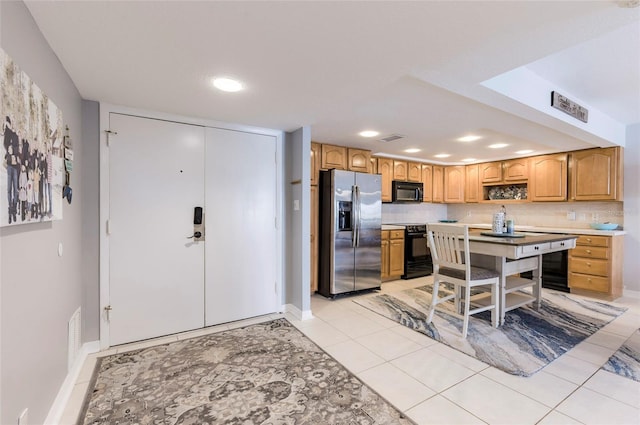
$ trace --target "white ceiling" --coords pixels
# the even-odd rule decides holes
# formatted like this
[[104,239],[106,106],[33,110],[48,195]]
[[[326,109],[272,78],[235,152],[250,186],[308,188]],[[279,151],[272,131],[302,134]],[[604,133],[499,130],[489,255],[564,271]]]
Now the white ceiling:
[[[527,148],[542,153],[617,143],[591,132],[591,128],[542,114],[483,88],[481,82],[523,66],[576,98],[586,107],[606,114],[622,126],[640,123],[640,8],[621,8],[616,1],[385,1],[356,2],[300,1],[296,2],[132,1],[25,1],[39,27],[85,99],[219,121],[288,130],[310,125],[313,140],[372,149],[375,153],[432,161],[434,154],[446,152],[453,156],[443,161],[455,163],[470,157],[483,161],[515,156],[514,151]],[[243,80],[247,87],[243,92],[232,94],[212,90],[209,79],[222,74]],[[391,144],[359,137],[358,131],[375,128],[384,136],[395,133],[407,136]],[[472,133],[485,136],[477,142],[461,144],[454,139]],[[510,145],[498,151],[485,147],[500,140]],[[411,147],[423,149],[414,155],[402,151]]]

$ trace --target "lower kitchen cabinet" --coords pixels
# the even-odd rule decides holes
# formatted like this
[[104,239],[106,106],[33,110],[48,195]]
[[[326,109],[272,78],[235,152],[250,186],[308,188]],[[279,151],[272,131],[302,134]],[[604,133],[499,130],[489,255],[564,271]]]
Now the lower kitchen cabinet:
[[381,278],[383,281],[397,279],[404,273],[404,230],[381,230]]
[[575,248],[569,251],[569,286],[572,292],[579,293],[586,290],[589,295],[597,295],[609,299],[614,299],[622,295],[623,288],[622,277],[623,251],[623,236],[605,236],[583,235],[578,237]]

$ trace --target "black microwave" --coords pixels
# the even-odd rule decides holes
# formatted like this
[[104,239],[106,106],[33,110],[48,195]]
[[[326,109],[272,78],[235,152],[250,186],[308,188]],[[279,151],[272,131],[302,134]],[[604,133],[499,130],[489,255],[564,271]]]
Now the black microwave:
[[392,202],[397,203],[419,203],[423,201],[423,183],[419,182],[396,181],[392,181]]

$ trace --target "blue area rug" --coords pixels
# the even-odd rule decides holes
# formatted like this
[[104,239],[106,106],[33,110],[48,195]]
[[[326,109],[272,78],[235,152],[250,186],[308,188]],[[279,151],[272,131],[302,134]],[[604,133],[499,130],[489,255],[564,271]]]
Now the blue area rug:
[[628,309],[599,301],[591,301],[561,293],[544,291],[540,310],[529,306],[519,308],[506,313],[505,324],[496,329],[490,325],[490,311],[470,317],[467,339],[461,338],[462,320],[458,317],[438,309],[431,324],[425,323],[431,300],[432,285],[368,297],[361,297],[353,301],[373,311],[508,373],[523,376],[530,376],[595,332]]
[[602,368],[603,369],[608,371],[634,380],[640,382],[640,328],[625,342],[617,352],[612,355],[608,361]]

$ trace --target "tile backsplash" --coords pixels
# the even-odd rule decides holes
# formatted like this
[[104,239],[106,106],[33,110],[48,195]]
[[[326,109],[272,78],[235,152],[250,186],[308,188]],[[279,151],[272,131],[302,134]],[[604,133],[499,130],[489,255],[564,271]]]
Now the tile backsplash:
[[[537,203],[531,202],[518,204],[504,204],[507,212],[507,219],[513,219],[516,225],[527,225],[560,228],[589,228],[589,224],[593,222],[604,222],[619,223],[619,229],[623,228],[625,214],[622,202],[557,202]],[[435,222],[442,219],[455,219],[462,223],[477,224],[481,223],[490,224],[494,213],[499,211],[502,204],[497,203],[435,204],[430,203],[416,204],[386,204],[382,204],[382,223],[386,224],[399,223],[424,223]]]
[[[504,204],[507,212],[507,219],[513,219],[516,225],[532,225],[545,227],[566,228],[589,228],[590,223],[595,222],[601,223],[605,222],[618,223],[621,229],[624,223],[624,211],[622,202],[581,202],[533,203]],[[481,204],[448,204],[448,217],[463,223],[491,223],[493,214],[500,211],[502,204]]]
[[435,222],[441,219],[447,219],[447,205],[443,204],[422,203],[420,204],[398,204],[382,203],[382,224],[405,223],[422,223]]

